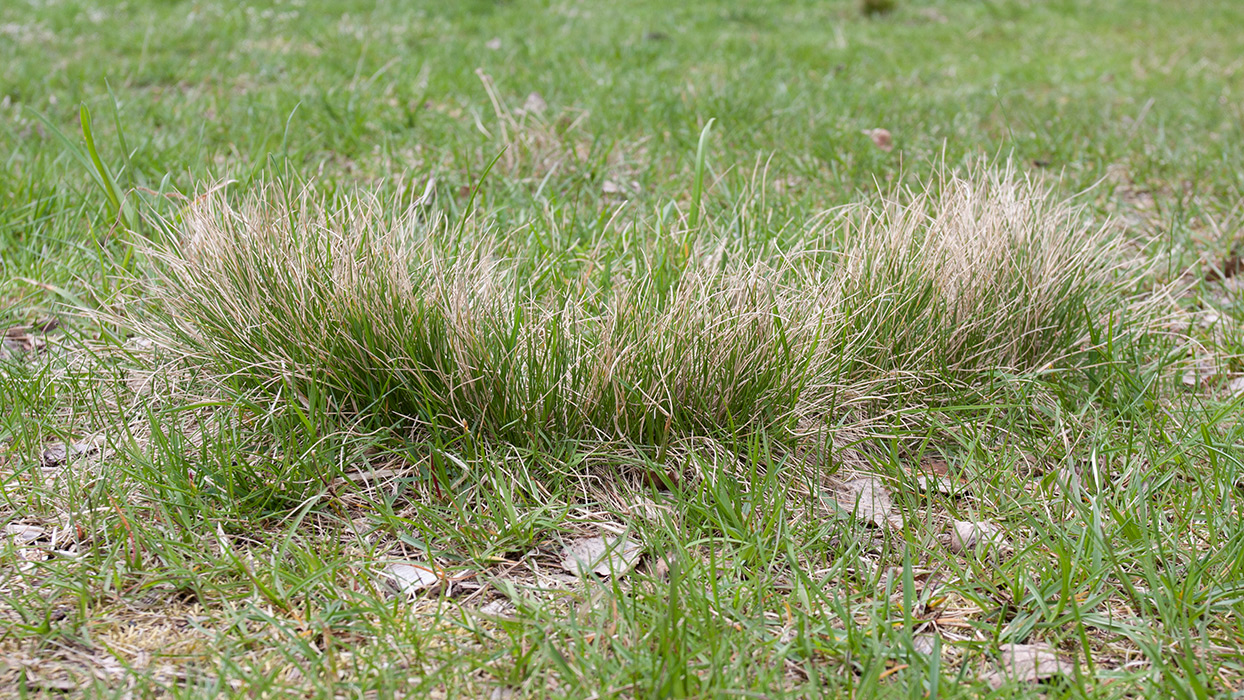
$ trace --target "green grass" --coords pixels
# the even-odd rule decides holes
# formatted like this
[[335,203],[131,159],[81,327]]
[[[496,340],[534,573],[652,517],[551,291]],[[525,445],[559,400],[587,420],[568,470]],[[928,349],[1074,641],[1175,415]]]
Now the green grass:
[[[1242,7],[1232,2],[899,2],[892,13],[866,17],[859,3],[348,2],[64,2],[0,5],[0,330],[11,329],[0,371],[0,692],[16,696],[593,697],[1229,697],[1244,690],[1244,551],[1241,398],[1244,308],[1233,269],[1244,197]],[[639,567],[620,578],[576,578],[559,567],[563,545],[581,537],[622,533],[645,548]],[[1050,644],[1077,670],[1041,681],[987,682],[1007,644]],[[394,593],[383,567],[400,560],[436,569],[442,583],[411,596]],[[871,524],[848,486],[863,474],[891,497],[891,525]],[[1000,542],[959,550],[947,535],[955,521],[996,523]],[[945,491],[920,487],[914,469],[945,463],[955,480]],[[861,132],[876,127],[894,134],[890,152]]]

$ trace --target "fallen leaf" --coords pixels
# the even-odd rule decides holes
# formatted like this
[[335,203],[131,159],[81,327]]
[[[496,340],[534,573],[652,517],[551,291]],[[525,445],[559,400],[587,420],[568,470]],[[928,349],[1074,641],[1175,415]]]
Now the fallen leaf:
[[1001,528],[995,524],[987,522],[963,521],[953,521],[947,544],[954,553],[962,553],[979,549],[999,548],[1005,545],[1005,540]]
[[967,488],[966,480],[954,476],[944,460],[926,460],[915,467],[912,471],[918,486],[924,492],[934,491],[948,495],[961,492]]
[[651,564],[650,571],[653,576],[659,578],[665,578],[669,575],[671,568],[671,562],[675,561],[676,552],[671,550],[665,554],[656,558]]
[[1197,388],[1209,382],[1216,375],[1216,365],[1212,358],[1202,356],[1195,359],[1191,367],[1182,375],[1182,383],[1187,387],[1191,389]]
[[484,44],[487,49],[495,51],[501,49],[502,45],[500,38],[494,38],[489,40]]
[[841,489],[835,496],[837,503],[860,519],[882,527],[889,522],[892,505],[891,497],[878,478],[871,476],[860,476],[844,482]]
[[661,522],[673,509],[664,503],[658,503],[648,499],[640,499],[626,507],[623,511],[629,515],[641,517],[646,520],[657,522]]
[[507,686],[499,686],[494,688],[488,699],[490,700],[510,700],[516,696],[513,689]]
[[610,538],[594,537],[574,541],[563,549],[562,568],[573,574],[585,574],[590,572],[603,576],[623,576],[638,562],[644,547],[628,538]]
[[1244,376],[1233,379],[1227,386],[1227,390],[1231,396],[1239,396],[1244,394]]
[[[6,329],[0,336],[0,360],[15,359],[29,353],[43,349],[46,345],[46,341],[43,337],[31,333],[41,331],[40,327],[17,326]],[[54,328],[55,324],[48,327]]]
[[610,180],[605,180],[602,185],[602,192],[608,194],[615,194],[624,193],[625,191],[623,186]]
[[1233,250],[1218,263],[1212,265],[1210,269],[1205,276],[1206,281],[1210,282],[1229,279],[1244,271],[1244,259],[1238,251]]
[[1085,490],[1083,474],[1085,466],[1064,461],[1057,464],[1054,469],[1055,475],[1055,484],[1062,493],[1079,499]]
[[1026,452],[1022,452],[1017,461],[1016,466],[1022,475],[1033,477],[1044,474],[1046,470],[1044,462],[1042,458],[1036,455]]
[[54,443],[43,450],[42,457],[43,466],[48,467],[58,466],[73,457],[98,451],[99,445],[98,437],[84,440],[67,443],[62,442]]
[[925,633],[923,634],[917,634],[913,636],[913,647],[916,652],[923,655],[930,655],[934,652],[936,645],[936,635]]
[[890,152],[893,148],[893,141],[891,133],[887,129],[881,128],[864,130],[862,133],[870,137],[875,146],[886,152]]
[[509,617],[509,614],[514,608],[513,604],[507,599],[501,598],[489,602],[479,608],[478,613],[483,615],[495,617]]
[[22,544],[30,543],[44,536],[47,532],[41,527],[32,525],[18,524],[5,525],[5,534],[10,536]]
[[137,351],[146,351],[154,349],[156,346],[156,342],[149,338],[141,336],[135,336],[126,341],[126,346]]
[[[1203,329],[1209,329],[1220,324],[1223,320],[1223,314],[1214,308],[1207,308],[1195,314],[1195,322],[1197,327]],[[1213,362],[1209,358],[1202,358],[1202,361],[1206,361]]]
[[1001,647],[997,669],[982,678],[995,688],[1002,686],[1008,680],[1030,683],[1048,679],[1058,674],[1074,673],[1074,665],[1070,662],[1063,660],[1049,644],[1042,642],[1035,644],[1008,644]]
[[384,567],[383,573],[395,583],[399,591],[412,596],[439,583],[440,579],[433,567],[421,562],[393,562]]
[[547,103],[539,92],[531,92],[526,98],[522,110],[525,114],[530,114],[541,115],[547,108]]

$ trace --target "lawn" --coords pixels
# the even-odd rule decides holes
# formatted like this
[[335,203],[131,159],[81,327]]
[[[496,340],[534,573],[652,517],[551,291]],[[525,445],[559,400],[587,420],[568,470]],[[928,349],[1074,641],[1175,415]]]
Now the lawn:
[[0,6],[0,697],[96,697],[1238,697],[1244,693],[1244,299],[1244,5],[1232,0],[899,0],[892,12],[866,15],[858,2],[420,1],[14,0]]

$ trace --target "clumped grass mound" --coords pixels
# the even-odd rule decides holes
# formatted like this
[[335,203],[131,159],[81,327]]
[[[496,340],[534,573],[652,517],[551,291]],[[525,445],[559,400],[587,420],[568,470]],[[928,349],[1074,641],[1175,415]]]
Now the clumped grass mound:
[[[845,262],[831,271],[843,288],[839,332],[850,337],[849,349],[875,370],[893,373],[916,373],[937,379],[973,383],[985,372],[1029,370],[1044,366],[1073,364],[1089,339],[1090,326],[1122,308],[1120,301],[1138,278],[1121,254],[1109,222],[1095,221],[1072,202],[1057,199],[1009,167],[1003,170],[979,168],[965,177],[946,175],[938,186],[875,206],[850,206],[840,220],[848,251]],[[868,376],[863,369],[854,378]]]
[[922,388],[924,400],[936,401],[938,389],[977,384],[986,373],[1074,363],[1087,340],[1089,325],[1118,302],[1127,280],[1105,229],[1011,170],[977,169],[965,176],[947,174],[935,189],[842,209],[811,226],[797,248],[732,255],[727,242],[705,242],[673,278],[654,276],[643,252],[621,257],[570,255],[537,263],[500,254],[504,245],[418,209],[395,215],[367,196],[330,203],[308,191],[295,196],[276,186],[247,195],[235,206],[219,190],[195,201],[177,223],[166,223],[167,242],[147,247],[157,322],[149,331],[252,385],[326,397],[334,409],[394,423],[467,430],[515,444],[554,438],[664,445],[674,438],[760,429],[777,432],[835,417],[847,403],[881,397],[898,386]]

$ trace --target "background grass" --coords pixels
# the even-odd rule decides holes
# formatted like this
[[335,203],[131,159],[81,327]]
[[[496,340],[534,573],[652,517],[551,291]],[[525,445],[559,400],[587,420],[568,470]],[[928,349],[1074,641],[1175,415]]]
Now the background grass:
[[[60,319],[45,348],[0,365],[0,511],[8,528],[0,552],[0,684],[15,694],[186,695],[645,697],[756,695],[1223,697],[1241,691],[1241,442],[1238,392],[1244,311],[1231,270],[1240,225],[1244,7],[1235,2],[901,2],[895,13],[866,19],[854,3],[350,3],[15,2],[0,7],[0,329]],[[237,197],[276,177],[348,203],[359,187],[402,209],[429,190],[431,210],[492,240],[519,275],[578,260],[650,261],[653,279],[679,279],[700,135],[710,118],[701,228],[750,255],[796,246],[820,212],[901,186],[937,188],[939,168],[1005,156],[1063,196],[1096,184],[1081,200],[1150,271],[1145,288],[1167,300],[1168,324],[1139,326],[1125,308],[1097,324],[1076,369],[995,373],[991,382],[931,408],[918,386],[888,394],[850,451],[883,478],[905,525],[881,529],[811,507],[819,488],[790,478],[809,457],[761,430],[681,445],[677,457],[556,440],[497,447],[445,428],[400,439],[334,413],[329,396],[293,386],[258,393],[113,322],[132,311],[123,281],[144,270],[117,218],[152,236],[139,211],[172,215],[205,184],[231,179]],[[604,532],[624,533],[645,545],[647,560],[626,578],[579,581],[556,566],[563,542]],[[1012,680],[994,691],[983,678],[1007,643],[1052,643],[1078,670],[1039,685]],[[448,581],[410,600],[393,594],[379,570],[395,559],[435,565]],[[957,553],[944,542],[949,520],[998,523],[1007,548]],[[940,460],[967,483],[943,493],[920,490],[911,469]],[[81,135],[80,104],[89,107],[100,166],[93,163]],[[884,152],[862,130],[888,128],[896,147]],[[128,204],[109,198],[103,166]]]

